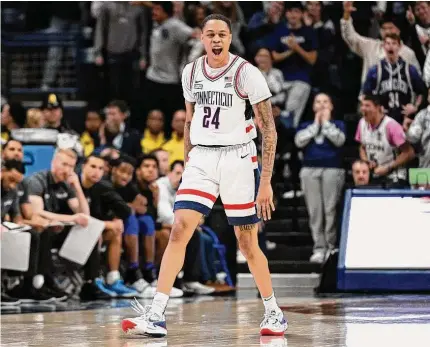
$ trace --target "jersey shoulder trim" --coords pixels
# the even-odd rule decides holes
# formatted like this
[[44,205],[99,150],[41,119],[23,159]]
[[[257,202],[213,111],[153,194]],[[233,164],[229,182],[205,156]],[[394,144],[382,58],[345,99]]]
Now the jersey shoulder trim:
[[192,89],[194,78],[196,68],[198,60],[197,58],[192,64],[191,72],[190,73],[189,84],[190,90]]
[[228,66],[222,71],[216,75],[214,76],[210,76],[206,69],[206,61],[207,57],[206,55],[201,58],[202,71],[205,78],[212,82],[217,80],[224,76],[235,64],[238,60],[239,58],[240,57],[236,55]]
[[242,60],[239,66],[236,71],[234,78],[234,89],[238,97],[247,101],[248,97],[246,94],[242,94],[239,90],[239,84],[238,86],[239,79],[239,75],[243,67],[249,62],[243,59],[240,60]]

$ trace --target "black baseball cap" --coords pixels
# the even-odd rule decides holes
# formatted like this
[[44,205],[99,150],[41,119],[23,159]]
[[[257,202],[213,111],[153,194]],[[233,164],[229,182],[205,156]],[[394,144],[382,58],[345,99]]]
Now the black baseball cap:
[[48,109],[63,108],[63,105],[61,100],[59,96],[53,93],[50,93],[45,96],[42,102],[41,110],[42,109]]

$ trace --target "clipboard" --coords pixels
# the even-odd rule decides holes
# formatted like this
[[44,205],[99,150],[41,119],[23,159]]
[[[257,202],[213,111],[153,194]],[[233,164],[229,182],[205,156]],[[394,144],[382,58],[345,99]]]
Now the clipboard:
[[59,256],[63,258],[81,265],[83,265],[87,262],[88,258],[97,242],[105,227],[104,222],[90,216],[88,224],[85,228],[79,225],[73,226],[69,232],[59,252]]
[[27,232],[15,231],[6,231],[1,233],[0,241],[1,247],[1,267],[2,269],[19,271],[24,272],[28,271],[29,265],[30,250],[31,238],[31,234]]

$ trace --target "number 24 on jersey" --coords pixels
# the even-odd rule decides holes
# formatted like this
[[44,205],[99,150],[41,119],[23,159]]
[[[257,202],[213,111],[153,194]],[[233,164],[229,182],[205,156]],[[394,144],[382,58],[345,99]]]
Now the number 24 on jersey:
[[217,107],[213,113],[213,108],[205,106],[204,108],[203,127],[205,128],[214,127],[215,129],[219,129],[220,122],[219,118],[220,112],[220,107]]

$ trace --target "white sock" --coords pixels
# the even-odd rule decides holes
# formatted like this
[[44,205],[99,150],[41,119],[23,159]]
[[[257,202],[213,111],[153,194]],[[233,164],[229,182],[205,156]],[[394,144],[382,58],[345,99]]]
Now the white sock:
[[44,282],[44,276],[39,274],[35,276],[34,275],[32,282],[33,286],[35,289],[39,289],[43,286]]
[[263,303],[265,307],[265,310],[266,312],[277,311],[279,310],[278,304],[277,304],[275,296],[273,292],[272,295],[266,298],[263,298]]
[[161,317],[163,315],[167,305],[169,298],[169,296],[163,293],[157,292],[156,293],[153,299],[152,306],[152,311]]
[[106,277],[106,281],[108,285],[112,285],[114,283],[118,280],[120,280],[120,275],[119,271],[111,271],[109,272],[108,272]]

